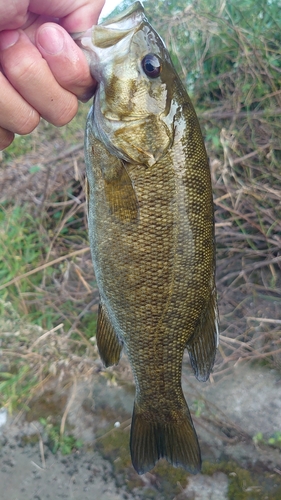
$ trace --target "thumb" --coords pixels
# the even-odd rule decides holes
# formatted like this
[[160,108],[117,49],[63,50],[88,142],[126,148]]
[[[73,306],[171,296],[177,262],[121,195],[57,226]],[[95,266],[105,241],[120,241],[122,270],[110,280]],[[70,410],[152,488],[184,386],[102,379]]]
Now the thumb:
[[95,86],[95,82],[91,76],[88,64],[85,56],[80,48],[76,44],[69,34],[60,26],[54,23],[45,23],[39,27],[36,33],[35,42],[38,49],[48,64],[56,80],[62,87],[76,95],[79,99],[84,101],[90,98],[93,93]]

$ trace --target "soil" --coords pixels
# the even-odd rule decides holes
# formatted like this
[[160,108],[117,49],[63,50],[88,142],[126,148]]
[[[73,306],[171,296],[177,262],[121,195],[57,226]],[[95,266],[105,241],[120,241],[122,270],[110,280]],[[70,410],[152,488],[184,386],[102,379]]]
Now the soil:
[[[224,500],[228,498],[266,499],[281,498],[281,458],[280,447],[268,446],[268,439],[280,431],[281,397],[280,375],[275,371],[259,367],[237,366],[230,375],[217,382],[201,384],[195,380],[186,362],[184,366],[183,385],[186,398],[194,414],[194,420],[202,450],[203,462],[203,473],[196,476],[190,476],[180,469],[174,469],[163,461],[150,473],[139,477],[131,467],[128,449],[128,441],[130,418],[133,402],[133,389],[125,356],[120,367],[103,372],[99,361],[93,362],[94,369],[91,377],[71,384],[66,375],[53,379],[30,405],[30,411],[18,418],[11,419],[3,409],[0,415],[0,468],[1,500],[41,500],[66,498],[83,500],[92,499],[109,500],[133,499]],[[83,440],[83,448],[73,447],[71,454],[53,453],[46,424],[42,425],[38,420],[40,413],[49,423],[52,418],[56,407],[59,420],[67,407],[66,432],[71,434],[75,440]],[[263,440],[252,439],[259,433],[263,434]],[[236,479],[238,491],[232,490]],[[243,486],[239,488],[239,482],[244,481]],[[118,384],[113,380],[118,377]]]

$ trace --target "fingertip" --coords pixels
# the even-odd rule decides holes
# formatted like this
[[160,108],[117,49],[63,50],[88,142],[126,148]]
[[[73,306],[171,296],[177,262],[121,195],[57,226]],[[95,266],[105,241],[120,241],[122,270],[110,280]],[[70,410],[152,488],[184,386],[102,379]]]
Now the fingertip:
[[79,99],[80,102],[85,103],[89,101],[93,96],[94,95],[97,84],[95,82],[94,85],[85,91],[83,94],[79,95],[78,99]]
[[43,56],[55,56],[60,54],[64,49],[67,42],[66,38],[67,34],[64,29],[57,25],[53,23],[45,23],[39,27],[36,33],[35,39],[36,45],[39,50]]
[[95,82],[92,78],[86,57],[83,52],[67,32],[60,26],[53,23],[46,23],[37,30],[35,41],[37,47],[41,54],[48,64],[56,80],[63,88],[76,95],[80,100],[87,101],[93,94],[95,86]]
[[0,50],[4,51],[5,50],[11,47],[16,44],[16,43],[19,39],[20,34],[18,30],[3,30],[5,31],[0,32]]
[[75,116],[78,110],[78,102],[77,98],[73,94],[69,93],[69,98],[67,102],[64,101],[64,106],[61,102],[60,105],[60,113],[55,116],[52,120],[52,124],[58,127],[61,127],[69,123]]
[[87,30],[95,24],[97,24],[100,14],[105,3],[105,0],[95,0],[95,2],[90,2],[86,3],[66,16],[61,20],[61,25],[65,28],[67,32],[71,33],[75,33]]
[[0,151],[2,151],[8,147],[13,142],[14,138],[14,133],[0,127]]
[[52,71],[54,70],[57,75],[72,80],[72,72],[75,76],[76,72],[83,73],[88,66],[86,58],[82,51],[68,33],[60,26],[54,23],[46,23],[37,30],[35,38],[36,46],[45,60],[47,61]]

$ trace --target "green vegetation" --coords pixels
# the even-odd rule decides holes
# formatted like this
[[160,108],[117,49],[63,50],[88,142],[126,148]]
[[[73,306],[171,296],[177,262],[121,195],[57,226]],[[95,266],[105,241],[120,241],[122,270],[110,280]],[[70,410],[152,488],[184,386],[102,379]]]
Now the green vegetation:
[[[88,106],[81,107],[75,121],[60,130],[42,121],[38,130],[26,138],[38,152],[29,154],[16,145],[21,142],[19,136],[3,154],[2,168],[3,186],[0,198],[0,323],[2,356],[0,360],[0,406],[7,406],[11,412],[28,408],[29,397],[43,376],[48,376],[49,367],[61,359],[67,360],[72,355],[82,356],[87,353],[96,356],[93,338],[96,326],[97,294],[88,245],[84,195],[83,190],[84,174],[78,162],[83,162],[83,133]],[[75,137],[81,144],[77,153],[72,154],[73,146],[69,141]],[[59,154],[53,149],[50,156],[46,154],[56,143],[60,143]],[[47,331],[51,332],[55,327],[55,334],[50,333],[43,342],[37,340]],[[39,133],[44,137],[39,145],[37,138]],[[53,164],[52,157],[57,158]]]
[[19,408],[27,410],[28,408],[25,402],[30,394],[30,390],[33,388],[37,381],[36,377],[32,376],[30,378],[30,368],[28,365],[20,366],[18,370],[16,365],[14,365],[12,370],[8,372],[1,371],[0,376],[0,392],[2,395],[2,402],[1,406],[6,405],[10,413]]
[[[83,272],[71,257],[67,258],[78,244],[85,247],[85,254],[88,247],[86,228],[81,229],[81,213],[72,214],[64,208],[52,211],[49,208],[48,213],[35,219],[33,214],[29,213],[30,207],[26,203],[22,206],[0,207],[0,235],[1,239],[0,256],[0,279],[3,284],[15,281],[8,286],[0,288],[0,297],[4,302],[9,301],[20,315],[24,315],[26,321],[39,325],[45,329],[50,329],[61,321],[65,321],[65,329],[70,328],[73,308],[71,298],[66,295],[59,308],[54,309],[52,301],[46,300],[47,296],[56,294],[63,280],[68,281],[77,277],[76,281],[82,280],[81,284],[89,290],[91,285],[84,282]],[[92,337],[95,326],[95,319],[86,316],[85,325],[86,338]],[[66,259],[49,266],[49,262],[58,260],[53,250],[55,238],[57,247],[61,247],[61,251],[66,254]],[[43,307],[38,307],[39,302],[43,303]],[[83,300],[79,304],[82,308]],[[60,232],[56,232],[59,226]],[[91,283],[94,284],[94,276]]]
[[2,153],[4,160],[11,160],[25,154],[29,153],[33,149],[35,142],[35,137],[31,135],[26,135],[28,136],[16,136],[12,144],[5,150]]
[[259,432],[253,437],[253,440],[256,445],[263,444],[267,444],[273,447],[281,449],[281,432],[279,431],[275,431],[270,438],[266,439],[264,438],[263,433]]
[[275,475],[273,480],[272,474],[265,472],[262,476],[251,470],[246,470],[234,462],[228,462],[214,463],[204,462],[202,470],[203,474],[212,475],[217,472],[224,472],[228,477],[229,482],[228,491],[228,499],[231,500],[279,500],[281,493],[281,479]]
[[47,419],[41,418],[39,420],[42,425],[43,425],[46,432],[48,436],[49,446],[51,450],[54,454],[59,450],[63,455],[67,455],[71,453],[75,449],[79,449],[83,444],[82,440],[78,440],[70,434],[61,434],[59,426],[49,423]]

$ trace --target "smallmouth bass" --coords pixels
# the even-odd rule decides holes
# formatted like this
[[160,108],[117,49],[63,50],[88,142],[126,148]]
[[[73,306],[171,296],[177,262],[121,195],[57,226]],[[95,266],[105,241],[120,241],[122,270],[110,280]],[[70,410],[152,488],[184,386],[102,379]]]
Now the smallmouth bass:
[[98,84],[93,104],[87,120],[85,143],[88,189],[88,215],[90,244],[95,273],[100,295],[100,304],[96,336],[99,353],[105,366],[117,364],[123,348],[127,353],[135,379],[136,390],[131,429],[130,447],[133,466],[140,475],[149,471],[162,456],[174,466],[180,466],[192,473],[197,473],[201,467],[200,450],[196,433],[181,387],[182,362],[184,350],[188,350],[192,367],[198,380],[207,380],[214,363],[218,338],[215,275],[214,221],[212,193],[208,160],[197,118],[190,100],[174,68],[164,43],[148,22],[140,2],[136,2],[122,14],[93,28],[80,36],[78,43],[87,54],[92,73]]

